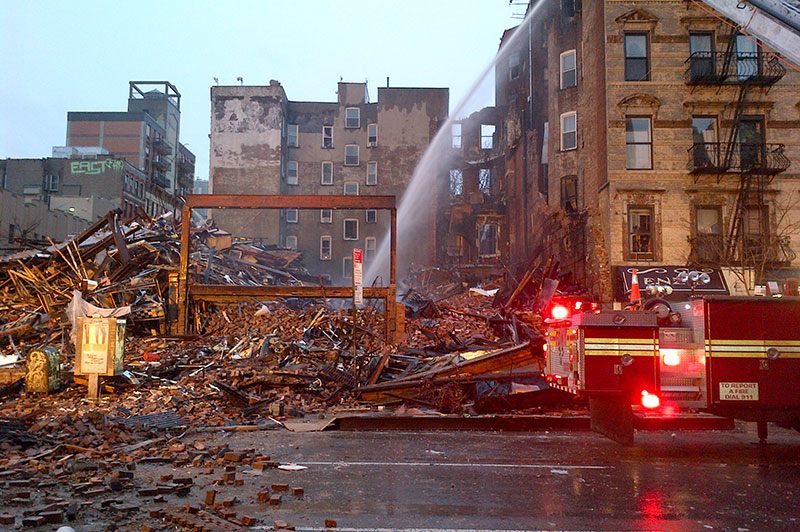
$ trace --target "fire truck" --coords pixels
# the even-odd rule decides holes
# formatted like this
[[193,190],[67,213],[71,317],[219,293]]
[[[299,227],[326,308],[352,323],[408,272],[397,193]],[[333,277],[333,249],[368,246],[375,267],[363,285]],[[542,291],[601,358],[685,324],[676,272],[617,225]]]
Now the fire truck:
[[589,398],[592,429],[625,444],[633,444],[633,410],[641,410],[645,415],[675,416],[688,410],[705,412],[729,418],[757,422],[759,440],[764,443],[767,437],[767,421],[800,430],[800,297],[764,297],[704,296],[679,303],[669,303],[661,299],[648,310],[593,310],[585,306],[552,304],[546,332],[546,377],[551,387]]

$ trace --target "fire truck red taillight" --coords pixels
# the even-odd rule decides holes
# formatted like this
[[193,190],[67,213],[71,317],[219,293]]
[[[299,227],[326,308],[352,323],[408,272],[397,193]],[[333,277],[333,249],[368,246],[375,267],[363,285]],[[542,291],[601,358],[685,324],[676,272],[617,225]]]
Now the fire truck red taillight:
[[557,305],[551,308],[551,314],[552,318],[557,319],[565,319],[568,317],[569,313],[568,309],[565,306]]
[[660,405],[660,401],[658,395],[649,394],[649,392],[643,389],[641,403],[643,407],[652,409],[653,408],[658,408]]

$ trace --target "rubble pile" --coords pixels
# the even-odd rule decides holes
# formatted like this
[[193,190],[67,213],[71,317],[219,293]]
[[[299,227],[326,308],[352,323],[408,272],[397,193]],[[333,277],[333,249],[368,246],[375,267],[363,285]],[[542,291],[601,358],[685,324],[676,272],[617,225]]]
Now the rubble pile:
[[[471,289],[455,274],[440,270],[418,271],[405,282],[400,298],[406,309],[404,340],[397,346],[385,343],[383,303],[370,302],[356,312],[328,300],[290,299],[219,304],[198,301],[193,307],[196,335],[169,336],[169,319],[175,312],[170,283],[180,259],[179,237],[170,219],[141,220],[123,225],[114,212],[72,240],[0,259],[0,286],[3,323],[0,332],[0,481],[16,489],[36,488],[48,494],[29,513],[31,525],[69,521],[97,500],[121,519],[141,514],[120,495],[129,490],[158,502],[190,492],[191,481],[134,479],[135,464],[162,463],[208,470],[228,461],[230,450],[213,436],[219,432],[285,429],[292,419],[310,422],[349,412],[388,413],[387,407],[403,405],[401,411],[467,414],[538,408],[541,402],[518,400],[546,387],[540,379],[543,342],[539,315],[533,311],[545,289],[547,271],[529,272],[519,281],[498,279]],[[250,241],[232,241],[216,229],[198,228],[193,232],[189,268],[191,277],[205,284],[241,285],[313,283],[296,251],[266,248]],[[73,325],[66,309],[79,303],[114,312],[129,306],[124,352],[124,371],[100,380],[101,400],[86,399],[86,376],[75,374],[75,347],[69,336]],[[57,387],[46,395],[25,390],[25,357],[48,345],[62,366]],[[264,467],[278,466],[257,453],[248,453],[247,462]],[[218,518],[242,525],[244,518],[226,518],[215,505]],[[201,515],[186,507],[182,515]],[[233,476],[219,482],[235,484]]]

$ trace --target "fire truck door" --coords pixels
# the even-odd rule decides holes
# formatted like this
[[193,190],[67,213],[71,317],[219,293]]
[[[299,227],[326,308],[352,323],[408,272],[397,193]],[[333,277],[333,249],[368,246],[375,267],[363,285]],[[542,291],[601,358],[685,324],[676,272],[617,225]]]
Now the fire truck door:
[[760,316],[762,336],[759,347],[758,367],[760,388],[759,402],[765,406],[788,407],[800,407],[800,301],[781,301],[770,298],[755,304],[759,307],[756,313]]

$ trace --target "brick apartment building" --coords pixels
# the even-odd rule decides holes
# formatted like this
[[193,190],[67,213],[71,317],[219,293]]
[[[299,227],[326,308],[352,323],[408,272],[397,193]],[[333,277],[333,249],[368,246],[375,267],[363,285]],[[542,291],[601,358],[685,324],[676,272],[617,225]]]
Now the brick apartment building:
[[[180,141],[180,94],[175,86],[166,81],[131,81],[129,85],[129,93],[127,111],[119,112],[68,112],[66,146],[71,147],[101,147],[108,153],[125,160],[143,173],[142,205],[148,214],[153,215],[179,210],[182,204],[180,199],[193,190],[195,156]],[[137,205],[136,201],[123,199],[122,209],[125,215],[131,215]]]
[[577,285],[606,301],[624,301],[631,268],[637,267],[647,280],[673,281],[676,267],[706,268],[714,280],[707,290],[717,293],[740,293],[758,284],[800,277],[796,251],[800,246],[800,77],[798,70],[747,35],[741,35],[724,16],[697,2],[681,0],[601,1],[537,0],[527,6],[537,11],[513,39],[509,30],[496,67],[496,107],[483,111],[495,117],[480,124],[495,127],[493,147],[484,151],[480,166],[494,166],[500,201],[492,209],[504,228],[498,251],[515,267],[524,267],[536,259],[551,256],[560,262],[564,286]]
[[[448,114],[449,90],[440,88],[378,88],[378,102],[369,102],[366,83],[339,83],[336,102],[301,102],[289,100],[281,84],[273,80],[269,86],[215,86],[211,88],[211,108],[210,189],[215,194],[350,195],[393,195],[400,199],[413,174],[416,164]],[[351,276],[352,249],[363,248],[367,268],[389,227],[389,213],[371,210],[287,210],[244,211],[228,210],[213,212],[212,217],[219,227],[233,234],[300,251],[309,271],[338,284]],[[435,260],[435,193],[425,199],[430,202],[430,224],[406,261],[429,264]]]

